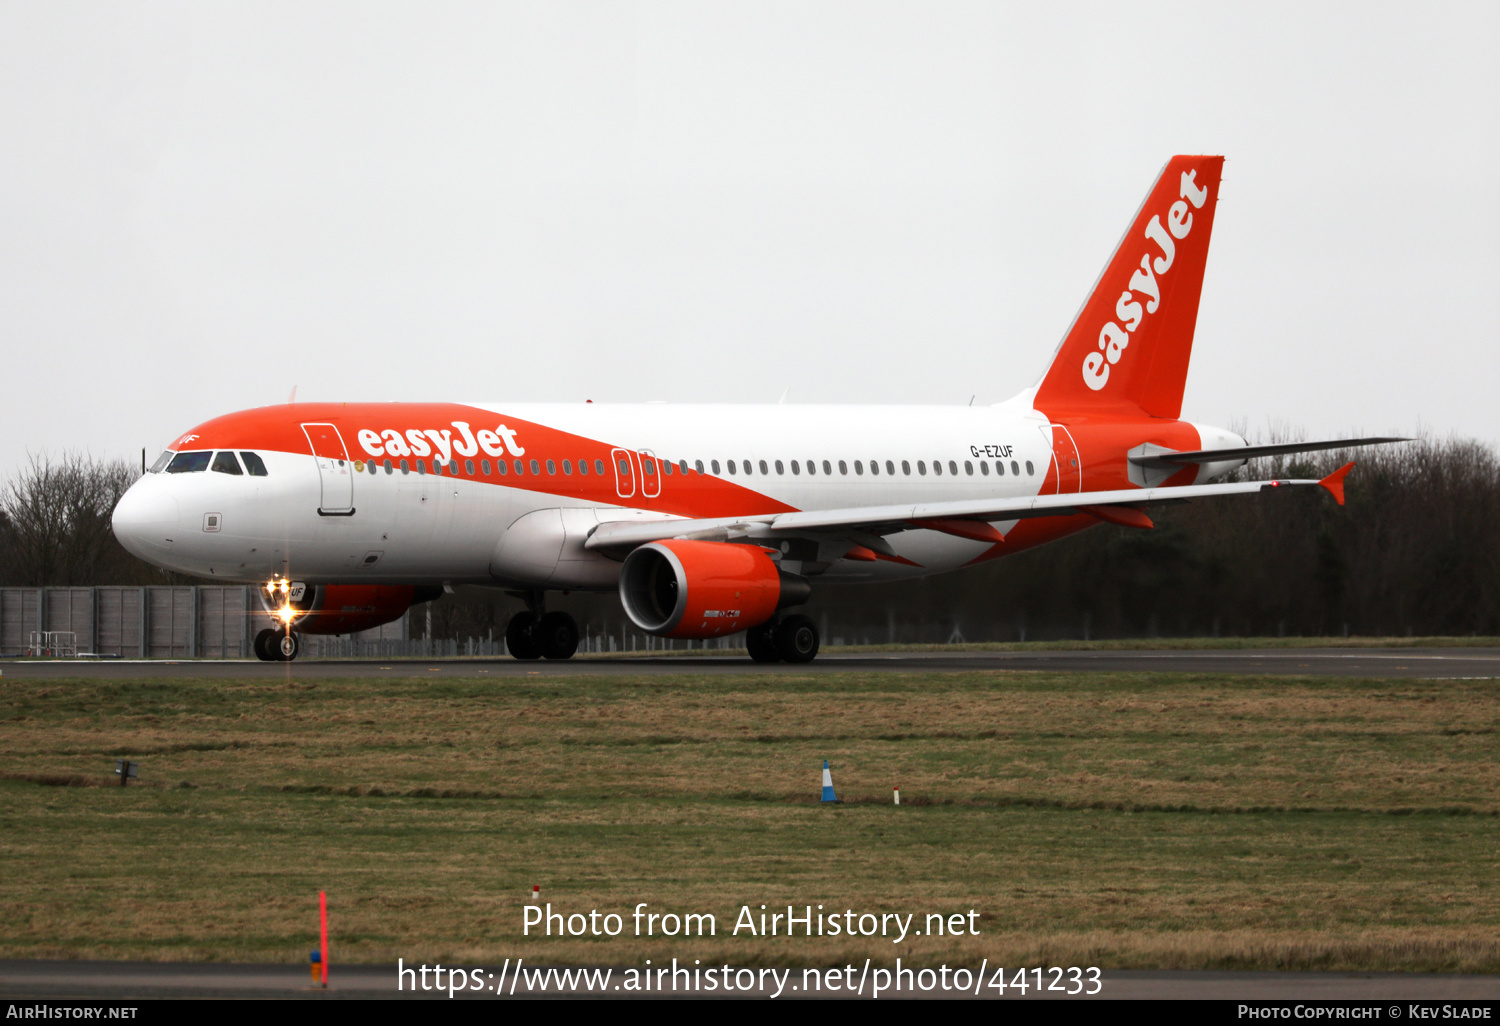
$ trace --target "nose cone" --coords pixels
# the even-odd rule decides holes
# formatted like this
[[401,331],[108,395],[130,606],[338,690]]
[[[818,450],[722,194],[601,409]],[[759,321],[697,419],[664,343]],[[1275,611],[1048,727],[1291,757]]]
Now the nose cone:
[[158,475],[147,475],[129,488],[119,501],[112,515],[112,529],[116,537],[127,551],[148,562],[160,565],[171,550],[178,531],[179,517],[178,504]]

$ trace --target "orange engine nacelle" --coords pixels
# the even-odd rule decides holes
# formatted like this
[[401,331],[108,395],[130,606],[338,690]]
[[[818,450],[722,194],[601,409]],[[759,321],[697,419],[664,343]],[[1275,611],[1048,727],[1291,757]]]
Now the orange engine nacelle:
[[296,631],[309,634],[346,634],[366,630],[396,620],[418,599],[416,586],[361,585],[293,585],[284,598],[263,588],[260,593],[268,612],[275,613],[285,602],[294,612],[292,623]]
[[635,625],[654,635],[677,638],[706,638],[730,634],[767,622],[778,608],[805,602],[811,591],[806,579],[782,572],[761,547],[751,544],[680,540],[667,540],[643,545],[630,552],[619,573],[619,591],[624,610]]

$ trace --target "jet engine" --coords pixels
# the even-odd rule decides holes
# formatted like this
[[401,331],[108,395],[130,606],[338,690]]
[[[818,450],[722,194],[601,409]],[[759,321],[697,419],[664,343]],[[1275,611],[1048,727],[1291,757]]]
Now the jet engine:
[[805,603],[812,589],[805,579],[782,571],[759,545],[668,539],[643,545],[630,552],[619,573],[619,588],[622,604],[632,623],[651,634],[676,638],[706,638],[730,634],[766,623],[779,608]]

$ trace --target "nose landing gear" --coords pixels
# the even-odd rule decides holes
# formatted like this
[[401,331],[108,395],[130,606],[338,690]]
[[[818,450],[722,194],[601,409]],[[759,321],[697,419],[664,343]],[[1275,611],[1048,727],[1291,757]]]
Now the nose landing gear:
[[284,630],[263,629],[257,635],[252,646],[256,655],[262,661],[293,661],[300,652],[300,639],[297,634]]

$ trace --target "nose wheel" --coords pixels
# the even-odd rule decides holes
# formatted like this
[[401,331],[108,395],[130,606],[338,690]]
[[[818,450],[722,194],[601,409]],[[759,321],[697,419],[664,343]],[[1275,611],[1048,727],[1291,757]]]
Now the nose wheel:
[[293,661],[300,652],[300,639],[297,634],[287,631],[266,629],[259,632],[254,640],[253,647],[256,656],[263,661]]

